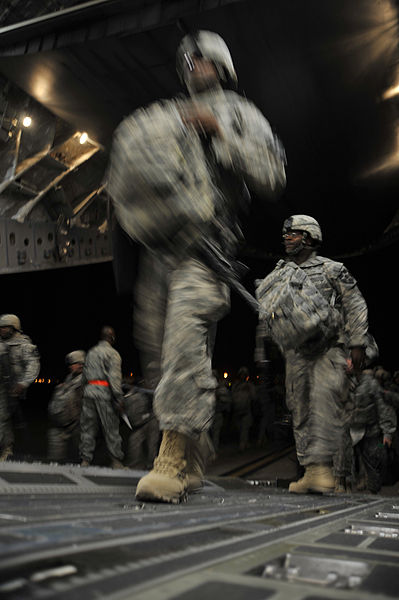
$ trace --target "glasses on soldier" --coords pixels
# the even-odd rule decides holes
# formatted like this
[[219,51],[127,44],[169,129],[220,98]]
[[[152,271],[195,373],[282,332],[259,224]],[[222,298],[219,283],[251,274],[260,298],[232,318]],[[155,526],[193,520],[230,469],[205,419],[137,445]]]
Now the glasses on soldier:
[[303,232],[298,230],[290,230],[285,232],[284,232],[282,237],[285,239],[286,238],[298,237],[303,235]]

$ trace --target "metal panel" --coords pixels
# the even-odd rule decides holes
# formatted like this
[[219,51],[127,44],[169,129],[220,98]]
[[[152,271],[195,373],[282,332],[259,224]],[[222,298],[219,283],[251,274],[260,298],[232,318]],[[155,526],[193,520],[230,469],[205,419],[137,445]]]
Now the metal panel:
[[59,233],[54,223],[19,223],[11,219],[2,218],[0,222],[0,273],[12,273],[33,271],[103,262],[112,261],[112,249],[111,240],[107,230],[103,234],[96,228],[86,229],[75,227],[63,234]]

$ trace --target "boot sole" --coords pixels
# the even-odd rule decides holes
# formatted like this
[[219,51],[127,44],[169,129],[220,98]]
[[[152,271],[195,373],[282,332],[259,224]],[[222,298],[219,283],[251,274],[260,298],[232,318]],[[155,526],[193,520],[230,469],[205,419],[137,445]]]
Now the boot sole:
[[179,497],[171,497],[159,495],[160,496],[155,496],[152,492],[140,492],[135,496],[137,501],[146,502],[167,503],[174,504],[178,504],[182,503],[187,502],[188,496],[187,492],[182,493]]
[[294,490],[289,490],[288,489],[289,493],[294,493],[300,495],[315,493],[332,493],[334,492],[334,488],[325,487],[319,486],[313,486],[315,487],[308,488],[305,490],[298,491]]

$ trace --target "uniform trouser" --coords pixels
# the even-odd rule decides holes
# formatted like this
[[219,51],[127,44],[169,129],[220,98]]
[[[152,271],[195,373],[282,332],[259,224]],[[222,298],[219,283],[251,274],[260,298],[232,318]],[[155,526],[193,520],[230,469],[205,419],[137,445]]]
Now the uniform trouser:
[[128,439],[127,458],[126,462],[129,467],[134,468],[147,468],[151,466],[158,452],[159,432],[159,427],[156,419],[152,418],[151,420],[132,432],[131,433]]
[[92,461],[96,443],[96,438],[101,428],[108,451],[113,459],[123,460],[122,441],[119,431],[119,418],[112,405],[110,399],[99,399],[87,398],[84,395],[80,420],[80,427],[81,429],[79,450],[82,460]]
[[233,426],[234,430],[238,431],[239,441],[239,448],[244,449],[248,446],[250,430],[253,423],[252,414],[248,412],[249,413],[233,414],[232,418]]
[[50,427],[48,431],[48,458],[53,461],[64,461],[69,458],[71,460],[76,458],[77,449],[79,444],[79,421],[73,425],[65,427]]
[[[139,292],[136,296],[137,306],[136,320],[140,319],[136,332],[137,342],[146,363],[154,364],[157,360],[161,362],[160,380],[156,389],[154,399],[154,411],[159,423],[161,430],[174,430],[196,439],[202,431],[207,431],[211,425],[214,411],[216,380],[212,375],[211,356],[212,336],[216,322],[225,315],[229,308],[229,291],[226,285],[219,281],[213,271],[199,261],[191,258],[185,259],[169,272],[153,258],[155,276],[151,277],[144,273],[145,280],[139,282]],[[147,263],[150,268],[151,264],[147,257]],[[144,373],[147,368],[143,365]]]
[[288,352],[286,356],[286,404],[292,415],[293,427],[297,454],[299,463],[304,466],[312,464],[332,464],[333,458],[338,449],[344,425],[344,409],[347,396],[347,377],[345,371],[346,362],[343,350],[338,347],[332,347],[322,354],[311,358],[305,357],[293,351]]
[[345,425],[342,429],[342,434],[338,445],[338,449],[333,458],[333,465],[334,475],[338,477],[346,477],[351,475],[352,471],[353,455],[353,451],[349,425]]
[[0,388],[0,450],[13,446],[14,442],[13,421],[12,413],[9,408],[9,403],[6,392],[4,394]]
[[217,452],[219,448],[220,442],[220,438],[223,425],[224,421],[223,413],[218,412],[214,416],[210,432],[211,439],[214,447],[214,451]]
[[384,455],[385,451],[381,442],[381,435],[375,436],[364,436],[354,448],[358,464],[362,464],[366,473],[367,479],[367,487],[369,491],[376,493],[381,489],[382,483],[382,475]]

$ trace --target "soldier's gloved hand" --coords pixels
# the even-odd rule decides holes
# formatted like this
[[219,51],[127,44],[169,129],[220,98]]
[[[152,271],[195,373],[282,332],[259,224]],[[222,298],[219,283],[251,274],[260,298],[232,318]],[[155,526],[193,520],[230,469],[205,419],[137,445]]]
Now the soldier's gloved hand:
[[384,436],[383,441],[383,445],[390,447],[392,446],[392,441],[390,437],[386,436]]
[[181,113],[181,117],[185,125],[192,125],[199,134],[203,134],[211,136],[222,137],[222,134],[217,120],[215,116],[211,111],[193,106]]
[[17,383],[13,385],[10,391],[10,395],[14,397],[20,397],[23,393],[25,391],[25,387],[23,384]]

